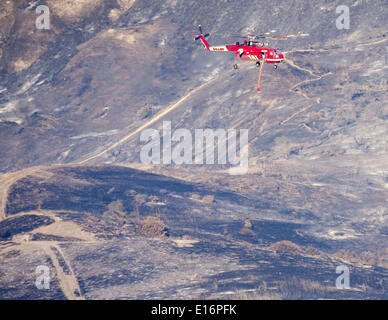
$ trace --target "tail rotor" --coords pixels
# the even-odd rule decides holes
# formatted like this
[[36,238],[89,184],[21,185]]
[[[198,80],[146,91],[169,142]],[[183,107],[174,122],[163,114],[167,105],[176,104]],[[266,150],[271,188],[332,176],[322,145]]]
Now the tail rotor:
[[201,36],[204,38],[208,37],[210,34],[210,33],[203,34],[202,27],[201,25],[198,25],[199,30],[200,34],[201,35],[195,36],[193,36],[195,40],[199,40]]

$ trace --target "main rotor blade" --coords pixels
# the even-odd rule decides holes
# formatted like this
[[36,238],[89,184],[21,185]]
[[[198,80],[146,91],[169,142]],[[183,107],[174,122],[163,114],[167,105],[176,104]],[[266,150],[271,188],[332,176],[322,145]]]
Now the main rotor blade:
[[297,38],[306,37],[310,35],[307,33],[296,33],[298,34],[281,35],[275,36],[271,36],[273,35],[268,36],[264,34],[263,34],[256,36],[255,37],[256,40],[261,39],[271,39],[282,40],[286,40],[292,38]]
[[270,31],[263,34],[264,35],[269,35],[277,31],[275,30],[270,30]]

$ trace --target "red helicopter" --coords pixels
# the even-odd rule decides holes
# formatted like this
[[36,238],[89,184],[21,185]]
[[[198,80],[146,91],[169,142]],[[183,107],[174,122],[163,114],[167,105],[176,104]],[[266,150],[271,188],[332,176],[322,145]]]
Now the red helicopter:
[[204,46],[205,49],[209,51],[222,52],[235,52],[234,63],[234,69],[238,68],[236,61],[238,57],[244,61],[252,61],[256,62],[256,66],[260,68],[258,82],[258,90],[260,93],[260,84],[262,68],[265,63],[273,64],[276,70],[279,64],[284,60],[284,55],[278,50],[280,49],[269,48],[267,43],[263,42],[264,39],[269,39],[282,40],[290,38],[304,37],[309,35],[300,33],[292,35],[271,35],[275,32],[275,30],[259,35],[249,35],[241,44],[236,41],[234,45],[210,46],[206,39],[210,34],[203,34],[201,25],[198,25],[200,35],[193,36],[194,40],[200,40]]

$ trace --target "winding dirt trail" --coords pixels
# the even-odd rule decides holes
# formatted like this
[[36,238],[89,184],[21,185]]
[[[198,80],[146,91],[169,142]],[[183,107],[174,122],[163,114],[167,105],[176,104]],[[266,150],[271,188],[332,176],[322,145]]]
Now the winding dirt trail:
[[105,148],[105,149],[94,155],[88,157],[78,162],[78,164],[82,164],[86,163],[103,155],[113,149],[129,140],[132,137],[148,127],[159,120],[172,111],[182,105],[183,102],[205,87],[218,80],[222,76],[226,76],[223,74],[214,78],[190,91],[185,95],[177,101],[167,107],[163,109],[148,121],[133,131],[123,137],[118,141]]
[[[37,233],[52,234],[66,237],[70,235],[72,230],[77,230],[78,226],[74,223],[70,222],[65,222],[52,211],[48,210],[43,210],[39,211],[21,212],[12,216],[41,215],[53,218],[56,221],[51,225],[39,227],[30,233],[13,236],[11,245],[4,246],[0,247],[0,251],[2,254],[16,249],[26,254],[30,254],[36,251],[45,252],[46,255],[49,256],[53,264],[60,287],[67,299],[72,300],[81,300],[86,299],[82,296],[80,287],[77,278],[69,260],[63,252],[60,246],[60,242],[45,240],[38,240],[30,241],[31,234]],[[78,230],[73,237],[78,238],[74,241],[79,241],[83,243],[94,243],[98,241],[91,233]],[[60,260],[62,260],[62,266],[60,261]]]
[[[39,248],[45,251],[52,261],[56,271],[60,286],[63,292],[67,299],[72,300],[84,300],[84,298],[81,294],[81,292],[78,281],[70,264],[63,253],[60,248],[56,243],[49,241],[41,241],[36,243]],[[67,274],[60,264],[57,254],[61,255],[61,256],[67,267],[69,271]],[[54,251],[56,249],[57,253]]]
[[[13,244],[3,248],[0,251],[3,254],[16,249],[26,254],[30,254],[35,251],[44,252],[49,257],[52,262],[55,269],[56,275],[61,289],[66,298],[70,300],[82,300],[86,299],[82,296],[78,281],[72,268],[71,265],[62,251],[60,247],[57,242],[51,241],[29,241],[21,237],[20,240],[16,238]],[[66,265],[68,272],[65,272],[58,259],[57,255],[60,255]]]
[[295,64],[292,59],[287,58],[283,61],[288,64],[292,67],[301,71],[302,71],[306,72],[315,77],[320,77],[314,73],[309,69],[307,69]]
[[[54,266],[59,285],[63,293],[67,299],[72,300],[82,300],[86,299],[82,296],[80,287],[78,281],[70,264],[66,257],[57,243],[53,241],[35,241],[27,242],[26,240],[22,240],[19,242],[15,242],[14,244],[3,249],[1,252],[3,254],[16,249],[26,254],[30,254],[36,251],[45,252],[47,256],[49,256]],[[65,263],[68,270],[68,272],[65,272],[61,265],[57,256],[58,253]]]
[[7,173],[0,176],[0,184],[1,188],[0,193],[0,221],[4,220],[6,217],[6,208],[7,200],[10,188],[14,183],[28,175],[34,173],[42,168],[43,167],[31,167],[33,168],[29,168],[23,169],[19,171]]
[[386,38],[384,39],[378,40],[371,42],[364,43],[356,45],[356,48],[366,46],[370,46],[375,45],[386,42],[387,40],[388,42],[388,38]]

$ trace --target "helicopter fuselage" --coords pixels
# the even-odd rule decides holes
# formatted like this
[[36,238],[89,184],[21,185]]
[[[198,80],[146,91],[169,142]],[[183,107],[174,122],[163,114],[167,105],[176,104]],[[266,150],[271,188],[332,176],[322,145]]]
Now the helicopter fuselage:
[[217,52],[235,52],[236,57],[240,57],[241,60],[246,61],[257,61],[255,62],[261,61],[264,59],[266,63],[274,64],[275,63],[281,63],[284,59],[284,55],[276,49],[262,46],[258,45],[240,45],[236,43],[235,45],[212,46],[208,46],[204,45],[207,50]]

